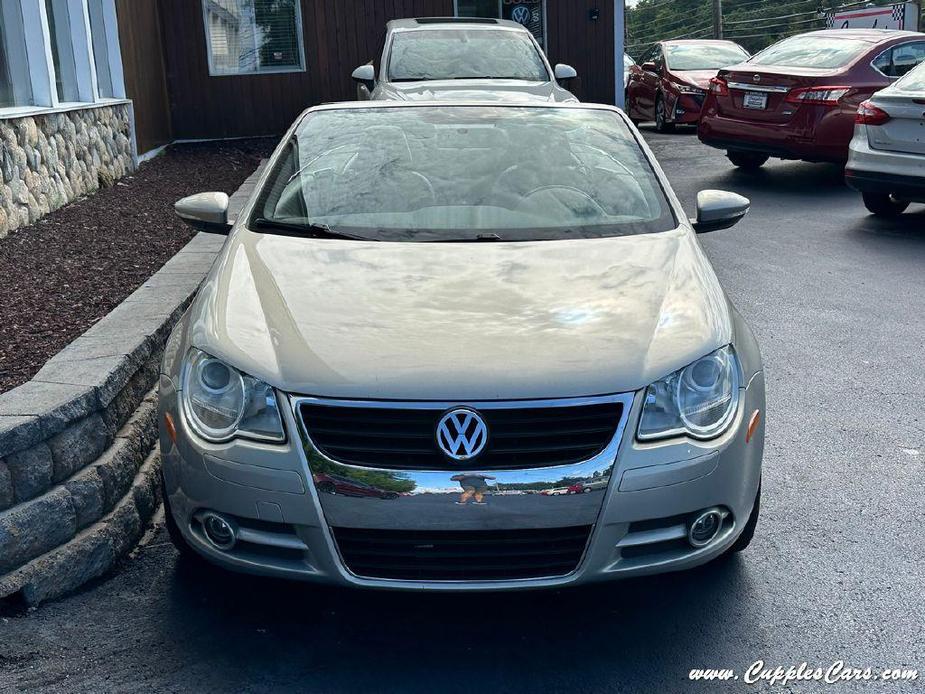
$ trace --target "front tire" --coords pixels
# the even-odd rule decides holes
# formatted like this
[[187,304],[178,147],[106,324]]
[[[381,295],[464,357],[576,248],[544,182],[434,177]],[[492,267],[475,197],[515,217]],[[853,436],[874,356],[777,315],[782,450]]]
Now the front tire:
[[890,194],[878,193],[863,193],[862,196],[865,207],[874,215],[882,217],[895,217],[903,213],[910,203],[897,200]]
[[634,105],[630,96],[628,92],[626,92],[624,101],[625,107],[625,111],[627,115],[630,120],[634,125],[638,125],[640,121],[634,114]]
[[665,101],[661,94],[656,97],[655,116],[655,128],[658,133],[668,133],[673,132],[675,124],[668,122],[666,110]]
[[162,472],[161,477],[161,487],[165,516],[165,526],[171,542],[179,552],[181,560],[194,566],[205,566],[207,563],[205,559],[190,547],[177,524],[170,506],[169,497],[167,493],[165,481]]
[[733,165],[744,170],[748,170],[752,171],[757,170],[763,166],[768,160],[770,156],[758,153],[730,150],[725,154]]
[[760,513],[761,487],[761,482],[759,486],[751,513],[742,532],[731,547],[726,551],[730,554],[738,553],[744,551],[750,544],[754,536]]

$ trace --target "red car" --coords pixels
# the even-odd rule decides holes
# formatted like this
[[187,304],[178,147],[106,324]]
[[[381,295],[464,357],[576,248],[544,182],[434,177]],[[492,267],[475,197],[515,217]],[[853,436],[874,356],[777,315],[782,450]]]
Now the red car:
[[641,65],[631,65],[626,96],[626,112],[634,122],[654,120],[659,133],[670,131],[676,124],[696,124],[699,120],[702,106],[711,80],[721,67],[742,62],[750,56],[746,50],[732,41],[714,40],[674,40],[659,42],[643,56]]
[[390,500],[396,499],[400,496],[397,492],[384,490],[374,486],[335,475],[331,475],[323,473],[319,473],[314,476],[317,491],[321,493],[354,497],[369,497]]
[[866,29],[835,29],[812,32],[784,39],[760,52],[747,61],[721,70],[710,86],[698,131],[699,139],[707,145],[726,150],[729,160],[738,167],[756,170],[770,158],[846,163],[858,106],[873,94],[913,68],[925,58],[925,34],[905,31]]

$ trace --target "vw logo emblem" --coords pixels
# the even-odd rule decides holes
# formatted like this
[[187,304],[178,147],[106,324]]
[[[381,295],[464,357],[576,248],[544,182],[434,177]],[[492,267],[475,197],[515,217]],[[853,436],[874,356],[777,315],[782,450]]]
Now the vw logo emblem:
[[523,5],[519,5],[513,9],[511,16],[513,20],[523,25],[527,25],[531,19],[531,12],[529,8]]
[[481,453],[487,443],[488,437],[488,429],[482,417],[475,411],[463,408],[459,408],[447,412],[440,420],[437,426],[436,437],[438,445],[444,454],[453,460],[462,461],[472,459]]

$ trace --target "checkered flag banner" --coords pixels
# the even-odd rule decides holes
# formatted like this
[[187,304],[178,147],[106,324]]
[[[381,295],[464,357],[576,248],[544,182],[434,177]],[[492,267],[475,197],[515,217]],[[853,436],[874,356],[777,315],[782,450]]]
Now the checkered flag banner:
[[898,28],[903,29],[905,28],[905,14],[906,10],[905,3],[898,3],[892,5],[891,19],[899,23]]
[[826,28],[830,29],[834,28],[835,24],[835,17],[834,13],[830,12],[825,14]]

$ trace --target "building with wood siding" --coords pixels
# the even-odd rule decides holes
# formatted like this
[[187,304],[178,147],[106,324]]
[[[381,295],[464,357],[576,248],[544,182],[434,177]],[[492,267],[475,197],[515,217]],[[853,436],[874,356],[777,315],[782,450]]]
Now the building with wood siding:
[[301,111],[314,104],[355,98],[355,85],[349,76],[356,66],[370,61],[380,49],[386,21],[397,18],[427,16],[490,16],[518,20],[527,25],[545,48],[551,61],[572,64],[580,75],[568,88],[584,101],[615,103],[618,94],[614,84],[623,77],[615,73],[615,55],[622,56],[622,29],[615,47],[615,23],[622,27],[622,0],[382,0],[116,0],[126,93],[134,104],[137,150],[142,154],[174,140],[239,137],[282,133]]

